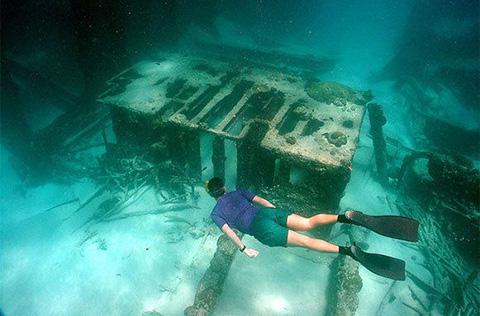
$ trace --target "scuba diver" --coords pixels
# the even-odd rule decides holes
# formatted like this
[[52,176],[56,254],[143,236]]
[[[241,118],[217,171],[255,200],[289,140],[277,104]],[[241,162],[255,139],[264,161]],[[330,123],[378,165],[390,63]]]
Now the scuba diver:
[[355,244],[351,246],[341,246],[302,234],[296,231],[309,231],[319,226],[338,222],[362,226],[385,236],[408,241],[418,241],[418,221],[410,218],[399,216],[370,216],[354,210],[348,210],[343,215],[327,214],[319,214],[306,218],[284,209],[277,208],[267,200],[248,191],[239,190],[227,192],[222,178],[215,177],[205,183],[206,190],[217,202],[210,215],[215,224],[236,244],[240,251],[251,257],[256,257],[259,253],[256,249],[247,248],[232,229],[237,229],[241,232],[252,236],[263,244],[272,247],[302,247],[317,251],[335,253],[349,256],[377,275],[397,280],[405,280],[405,261],[384,255],[365,252]]

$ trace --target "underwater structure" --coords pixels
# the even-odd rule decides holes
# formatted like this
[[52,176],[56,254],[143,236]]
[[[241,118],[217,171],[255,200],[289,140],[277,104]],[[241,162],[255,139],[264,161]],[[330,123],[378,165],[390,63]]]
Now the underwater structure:
[[165,142],[167,151],[176,162],[187,167],[191,175],[199,178],[201,171],[199,133],[209,133],[215,136],[213,147],[214,174],[224,176],[224,150],[222,142],[226,139],[234,141],[237,147],[237,186],[247,188],[259,188],[266,184],[270,186],[281,177],[289,177],[286,168],[298,167],[308,171],[306,183],[316,184],[312,191],[317,191],[324,196],[334,196],[333,205],[337,202],[348,180],[349,168],[354,154],[364,113],[364,105],[371,97],[368,92],[358,92],[337,83],[308,81],[301,77],[277,70],[249,66],[180,55],[164,55],[155,61],[138,63],[108,81],[109,89],[101,95],[100,101],[111,106],[115,133],[119,142],[132,142],[148,144],[153,147],[160,142]]
[[[317,212],[337,212],[345,188],[350,179],[350,166],[360,138],[360,127],[368,109],[370,131],[362,134],[373,141],[373,153],[369,161],[375,161],[375,179],[385,187],[401,191],[403,196],[385,200],[387,206],[401,214],[422,220],[420,238],[423,244],[421,248],[410,248],[428,259],[433,282],[426,281],[414,270],[407,270],[407,277],[416,287],[407,286],[420,312],[437,309],[445,312],[474,310],[478,300],[477,269],[472,270],[470,261],[476,261],[478,234],[478,214],[480,173],[468,159],[437,152],[433,146],[421,152],[408,148],[381,131],[387,121],[381,105],[371,102],[372,96],[369,91],[357,91],[335,82],[322,82],[312,79],[309,64],[318,71],[330,69],[332,61],[305,56],[301,58],[241,49],[236,54],[228,47],[211,54],[160,54],[155,58],[137,63],[110,79],[93,112],[68,111],[36,134],[34,146],[40,153],[37,163],[49,166],[35,169],[45,171],[59,179],[76,179],[87,176],[100,185],[73,213],[84,220],[81,246],[96,235],[88,229],[92,224],[146,215],[155,215],[182,209],[197,208],[195,187],[201,185],[204,169],[212,166],[212,174],[232,178],[232,164],[237,187],[253,190],[279,207],[289,209],[308,217]],[[192,301],[184,303],[186,315],[205,315],[214,312],[230,276],[234,275],[237,249],[223,234],[217,241],[213,256],[199,281]],[[330,266],[326,288],[327,314],[332,315],[354,315],[359,307],[363,283],[357,262],[340,256]],[[326,227],[312,233],[315,237],[336,241],[336,237],[358,241],[367,239],[366,232],[342,225],[339,232]],[[150,188],[160,197],[158,209],[124,211],[126,202],[137,198]],[[195,227],[178,218],[189,227],[187,233],[196,239],[217,228],[210,222]],[[404,288],[392,284],[380,305],[379,313],[393,304],[391,298]],[[91,147],[105,149],[96,159],[80,154]],[[16,77],[28,78],[28,72],[19,65],[11,68]],[[429,306],[424,304],[418,293],[436,293]],[[99,206],[89,217],[81,211],[91,204]],[[182,236],[166,231],[168,242],[177,242]],[[418,100],[405,94],[405,103],[415,105]],[[449,233],[439,233],[438,226]],[[268,62],[273,58],[279,67]]]
[[[201,150],[212,152],[213,175],[225,176],[226,140],[234,141],[236,149],[236,187],[266,193],[277,205],[294,205],[297,212],[309,216],[313,215],[312,203],[323,205],[328,210],[335,212],[350,177],[351,165],[357,144],[366,104],[373,98],[369,91],[357,91],[335,82],[321,82],[308,79],[308,65],[328,67],[329,61],[315,60],[311,57],[297,58],[276,53],[276,66],[266,63],[272,56],[262,56],[260,52],[243,49],[238,56],[227,50],[229,58],[205,55],[159,54],[158,58],[133,65],[109,80],[107,90],[100,95],[99,101],[110,108],[117,143],[141,147],[162,161],[169,160],[183,170],[192,179],[200,180],[202,171]],[[236,252],[233,244],[224,236],[218,240],[216,252],[198,287],[194,304],[184,311],[189,315],[203,315],[213,311]],[[341,268],[333,278],[356,284],[340,291],[333,290],[333,296],[355,295],[361,288],[357,263],[351,262],[357,269]],[[201,147],[201,136],[208,134],[213,136],[212,149]],[[292,181],[294,170],[301,170],[300,180]],[[321,236],[328,237],[329,230],[325,229]],[[249,62],[253,58],[257,63]]]

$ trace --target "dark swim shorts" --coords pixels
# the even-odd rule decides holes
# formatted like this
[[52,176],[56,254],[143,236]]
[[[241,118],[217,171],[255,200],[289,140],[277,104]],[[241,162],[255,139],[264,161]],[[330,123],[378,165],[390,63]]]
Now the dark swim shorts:
[[255,217],[251,225],[252,235],[262,243],[272,247],[287,247],[288,228],[287,227],[287,217],[294,212],[292,212],[278,208],[261,208]]

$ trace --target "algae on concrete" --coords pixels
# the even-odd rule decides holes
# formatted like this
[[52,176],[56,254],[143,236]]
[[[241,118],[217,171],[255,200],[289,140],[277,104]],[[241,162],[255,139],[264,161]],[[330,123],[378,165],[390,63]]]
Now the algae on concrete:
[[322,102],[329,104],[333,103],[338,106],[345,106],[349,102],[364,105],[372,99],[372,95],[370,91],[362,92],[358,92],[345,85],[335,82],[328,82],[310,81],[306,83],[305,88],[306,93],[312,98],[317,101]]

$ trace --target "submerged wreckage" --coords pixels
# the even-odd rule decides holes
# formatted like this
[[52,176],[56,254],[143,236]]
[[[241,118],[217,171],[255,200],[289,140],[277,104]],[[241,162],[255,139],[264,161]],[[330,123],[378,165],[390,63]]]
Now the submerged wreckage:
[[[171,54],[160,55],[157,59],[141,62],[127,69],[108,81],[108,89],[98,98],[101,103],[110,106],[117,143],[144,145],[161,159],[170,159],[184,170],[192,178],[200,179],[202,170],[201,151],[212,152],[213,174],[224,177],[226,157],[233,154],[225,150],[225,140],[234,141],[236,150],[231,160],[236,161],[237,187],[248,188],[264,192],[279,205],[287,202],[306,215],[311,215],[311,201],[323,201],[325,209],[336,209],[350,176],[350,167],[354,155],[365,110],[364,106],[372,97],[370,91],[362,92],[334,82],[322,82],[306,79],[306,65],[322,65],[322,61],[311,57],[287,61],[280,69],[269,64],[261,64],[261,58],[253,56],[256,62],[246,61],[248,51],[243,51],[242,57],[230,61],[225,59]],[[200,282],[194,304],[185,310],[186,314],[197,315],[211,312],[222,290],[223,284],[236,252],[232,244],[223,236],[219,239],[218,248],[209,268]],[[213,139],[209,144],[212,148],[201,146],[201,136],[210,135]],[[299,180],[291,181],[294,174],[300,174]],[[297,60],[302,60],[303,65],[294,65]],[[278,185],[282,184],[281,193]]]
[[[200,183],[204,169],[212,166],[208,173],[224,177],[227,170],[236,170],[236,187],[252,189],[270,199],[276,206],[293,209],[304,216],[313,216],[312,204],[324,210],[336,211],[350,176],[350,167],[356,148],[365,111],[369,111],[370,133],[373,142],[377,180],[385,187],[397,183],[399,189],[409,191],[427,183],[432,194],[422,194],[417,199],[440,210],[436,213],[412,199],[417,194],[412,193],[389,203],[403,214],[422,220],[421,239],[442,258],[436,261],[428,252],[424,255],[437,265],[432,271],[433,287],[408,270],[408,278],[427,294],[437,284],[446,289],[423,310],[443,309],[465,311],[479,289],[470,281],[476,278],[476,273],[470,273],[467,262],[442,232],[451,230],[451,220],[444,222],[443,217],[451,215],[461,219],[470,228],[478,230],[478,221],[470,205],[478,205],[478,190],[468,195],[443,190],[444,183],[450,183],[453,175],[458,175],[459,183],[473,190],[480,182],[480,173],[475,168],[460,167],[437,159],[435,153],[417,152],[400,145],[383,135],[382,129],[386,121],[381,105],[371,103],[372,96],[369,91],[357,91],[337,83],[312,80],[312,66],[318,73],[331,67],[331,61],[319,60],[310,56],[296,57],[276,53],[265,56],[256,51],[225,49],[210,49],[217,53],[191,55],[165,54],[129,67],[107,82],[107,90],[98,98],[103,112],[109,110],[116,139],[115,147],[103,136],[108,155],[98,161],[101,167],[109,169],[109,159],[117,160],[124,150],[135,156],[147,156],[150,162],[142,169],[143,177],[155,178],[156,187],[164,180],[182,196],[183,184],[189,184],[193,194],[195,185]],[[237,250],[227,237],[222,234],[217,243],[217,249],[198,286],[193,304],[185,309],[185,315],[205,315],[213,313]],[[357,263],[342,257],[334,259],[327,290],[328,302],[327,313],[333,315],[354,315],[359,305],[359,295],[362,285]],[[361,232],[342,229],[340,233],[351,240],[365,240]],[[466,230],[468,244],[459,244],[467,253],[479,235]],[[318,237],[331,240],[329,227],[312,233]],[[447,293],[462,289],[465,294],[452,302]],[[428,159],[428,171],[417,172],[426,163]],[[438,196],[445,196],[441,203],[444,207],[438,208]],[[395,155],[388,155],[388,148],[394,146]],[[389,301],[384,299],[379,309],[383,310]],[[133,169],[138,168],[138,161],[132,159]],[[457,270],[447,262],[456,262]],[[275,65],[268,61],[273,58]]]
[[337,202],[346,184],[364,113],[364,105],[371,97],[368,93],[358,92],[337,83],[307,81],[301,77],[273,69],[257,68],[193,57],[178,55],[168,55],[149,62],[142,62],[124,71],[109,81],[110,88],[101,96],[100,101],[112,107],[114,129],[119,142],[138,142],[155,146],[162,142],[166,143],[166,149],[172,159],[187,166],[191,176],[200,176],[201,171],[200,154],[200,133],[209,133],[215,136],[213,144],[214,173],[223,176],[225,153],[223,140],[228,139],[237,143],[237,185],[244,187],[257,187],[274,184],[274,179],[289,173],[284,170],[278,175],[278,169],[297,167],[308,171],[317,190],[323,190],[326,197],[334,195]]

